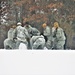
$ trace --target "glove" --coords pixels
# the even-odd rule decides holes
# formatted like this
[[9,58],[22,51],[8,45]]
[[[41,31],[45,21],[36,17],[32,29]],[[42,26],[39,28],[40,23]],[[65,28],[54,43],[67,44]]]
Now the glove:
[[17,38],[13,38],[13,42],[14,40],[16,43]]
[[13,40],[17,39],[18,38],[13,38]]
[[57,35],[53,35],[54,39],[56,36]]
[[30,41],[30,38],[26,38],[27,41]]

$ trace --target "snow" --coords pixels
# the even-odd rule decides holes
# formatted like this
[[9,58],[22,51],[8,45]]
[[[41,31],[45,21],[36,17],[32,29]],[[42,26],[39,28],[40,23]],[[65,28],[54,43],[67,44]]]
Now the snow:
[[0,75],[75,75],[75,51],[33,51],[35,50],[31,51],[22,51],[18,50],[16,51],[12,50],[14,51],[0,51]]
[[25,44],[21,43],[20,42],[19,50],[27,50],[27,46]]

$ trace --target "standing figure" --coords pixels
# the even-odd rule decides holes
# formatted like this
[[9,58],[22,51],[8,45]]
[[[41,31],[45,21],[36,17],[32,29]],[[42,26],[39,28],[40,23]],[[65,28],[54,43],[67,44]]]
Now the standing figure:
[[20,25],[23,25],[19,22],[18,24],[17,22],[17,26],[14,32],[14,38],[18,39],[16,41],[16,49],[20,49],[19,48],[20,43],[22,43],[26,44],[27,48],[28,46],[27,38],[30,38],[28,32],[25,28]]
[[[26,22],[25,23],[24,28],[27,29],[30,39],[32,36],[32,30],[33,26],[32,28],[28,21]],[[27,38],[28,44],[28,49],[31,49],[30,42],[29,38],[28,40]]]
[[44,30],[43,33],[43,35],[47,38],[46,43],[46,47],[49,49],[51,49],[51,31],[49,25],[48,27],[46,23],[45,22],[42,26]]
[[53,40],[53,45],[54,49],[64,49],[64,46],[66,38],[64,34],[64,32],[62,28],[60,27],[59,26],[58,22],[56,22],[55,21],[54,26],[52,29],[52,35],[53,39],[52,42]]
[[14,39],[14,37],[13,33],[14,35],[13,31],[15,30],[16,26],[17,25],[12,25],[8,32],[8,38],[4,40],[4,48],[7,49],[15,49],[16,46],[15,45],[16,43]]
[[32,26],[28,23],[30,22],[25,22],[25,26],[24,24],[25,30],[26,28],[30,37],[32,36],[32,28],[34,27],[30,27]]

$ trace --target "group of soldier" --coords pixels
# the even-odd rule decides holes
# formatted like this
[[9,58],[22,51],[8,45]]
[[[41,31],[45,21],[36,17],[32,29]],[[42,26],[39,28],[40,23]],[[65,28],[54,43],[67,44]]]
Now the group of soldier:
[[35,49],[38,50],[39,49],[44,50],[45,48],[49,50],[55,49],[56,50],[61,50],[59,49],[63,50],[64,48],[66,38],[64,32],[64,31],[60,26],[59,28],[59,23],[58,22],[54,22],[53,26],[51,29],[47,24],[47,23],[42,24],[43,32],[44,33],[40,33],[40,31],[34,27],[33,27],[28,23],[30,22],[25,22],[24,26],[21,26],[23,25],[19,22],[18,22],[16,27],[16,25],[12,25],[8,32],[8,38],[4,40],[4,48],[7,49],[19,49],[21,44],[25,45],[26,49],[31,49],[31,50]]

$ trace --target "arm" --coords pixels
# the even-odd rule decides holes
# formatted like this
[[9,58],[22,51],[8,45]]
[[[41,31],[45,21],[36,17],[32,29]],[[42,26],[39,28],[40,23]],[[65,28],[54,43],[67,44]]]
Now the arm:
[[30,40],[30,45],[32,50],[33,42],[33,36]]
[[50,28],[48,26],[44,31],[44,35],[47,36],[51,35],[50,34]]
[[28,31],[25,29],[25,31],[24,31],[27,38],[30,38]]
[[61,28],[60,30],[58,30],[56,35],[57,39],[60,39],[62,37],[63,31]]
[[14,29],[13,32],[12,36],[13,34],[13,39],[16,39],[17,35],[17,29]]

